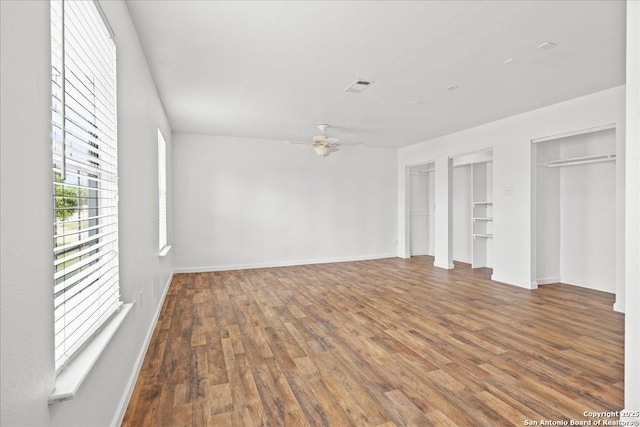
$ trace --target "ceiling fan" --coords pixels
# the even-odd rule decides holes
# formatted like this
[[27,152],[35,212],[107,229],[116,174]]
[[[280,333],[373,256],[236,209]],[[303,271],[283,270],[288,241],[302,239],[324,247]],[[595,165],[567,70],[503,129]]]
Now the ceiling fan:
[[339,151],[339,146],[355,145],[359,145],[363,143],[338,143],[339,139],[330,136],[325,134],[326,129],[330,126],[327,124],[320,124],[316,127],[320,130],[321,134],[313,137],[312,142],[303,142],[287,141],[287,143],[292,144],[311,146],[317,155],[322,157],[326,157],[333,152]]

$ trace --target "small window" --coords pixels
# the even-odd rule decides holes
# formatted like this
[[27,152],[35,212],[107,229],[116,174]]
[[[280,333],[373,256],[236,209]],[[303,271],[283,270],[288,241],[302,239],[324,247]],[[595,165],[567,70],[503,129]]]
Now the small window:
[[54,274],[52,286],[54,295],[55,368],[58,373],[121,305],[119,289],[117,140],[116,107],[116,46],[94,2],[52,0],[51,5],[52,101],[52,189],[54,217],[53,230],[53,252]]
[[166,178],[167,174],[166,167],[166,141],[160,129],[158,129],[158,179],[159,201],[159,250],[161,255],[165,255],[171,247],[168,246],[167,227],[167,191]]

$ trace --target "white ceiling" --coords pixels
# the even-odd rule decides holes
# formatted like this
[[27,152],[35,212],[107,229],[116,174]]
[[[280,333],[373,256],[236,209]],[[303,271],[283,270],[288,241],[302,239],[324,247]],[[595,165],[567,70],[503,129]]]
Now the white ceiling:
[[[173,131],[280,140],[311,140],[318,123],[330,123],[328,134],[346,141],[364,141],[368,146],[401,147],[625,83],[625,1],[307,1],[268,2],[131,0],[127,3],[167,113]],[[361,94],[342,92],[355,79],[372,79],[376,83]],[[548,40],[558,45],[549,51],[537,47]],[[522,61],[516,65],[503,64],[509,57]],[[454,84],[460,87],[455,92],[446,89]]]

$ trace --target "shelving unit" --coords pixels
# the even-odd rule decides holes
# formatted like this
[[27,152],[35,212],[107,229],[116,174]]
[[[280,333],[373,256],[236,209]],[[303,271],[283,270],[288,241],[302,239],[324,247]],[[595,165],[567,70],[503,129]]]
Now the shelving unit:
[[493,221],[492,210],[493,212],[493,202],[472,202],[472,223],[472,237],[477,238],[475,237],[492,238],[493,236],[492,229]]
[[472,204],[471,208],[472,214],[472,222],[471,226],[472,234],[472,268],[490,267],[492,258],[493,220],[492,161],[486,161],[479,163],[475,163],[471,165],[472,183]]

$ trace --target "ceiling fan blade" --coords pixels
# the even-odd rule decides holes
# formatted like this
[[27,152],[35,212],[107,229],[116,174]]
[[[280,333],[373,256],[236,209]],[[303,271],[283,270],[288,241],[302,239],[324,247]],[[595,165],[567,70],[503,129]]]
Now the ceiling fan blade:
[[312,144],[307,142],[293,141],[284,141],[288,144],[295,145],[312,145]]
[[343,142],[338,145],[342,146],[351,146],[364,145],[364,142]]
[[330,152],[336,152],[341,150],[336,146],[331,146],[330,148]]

